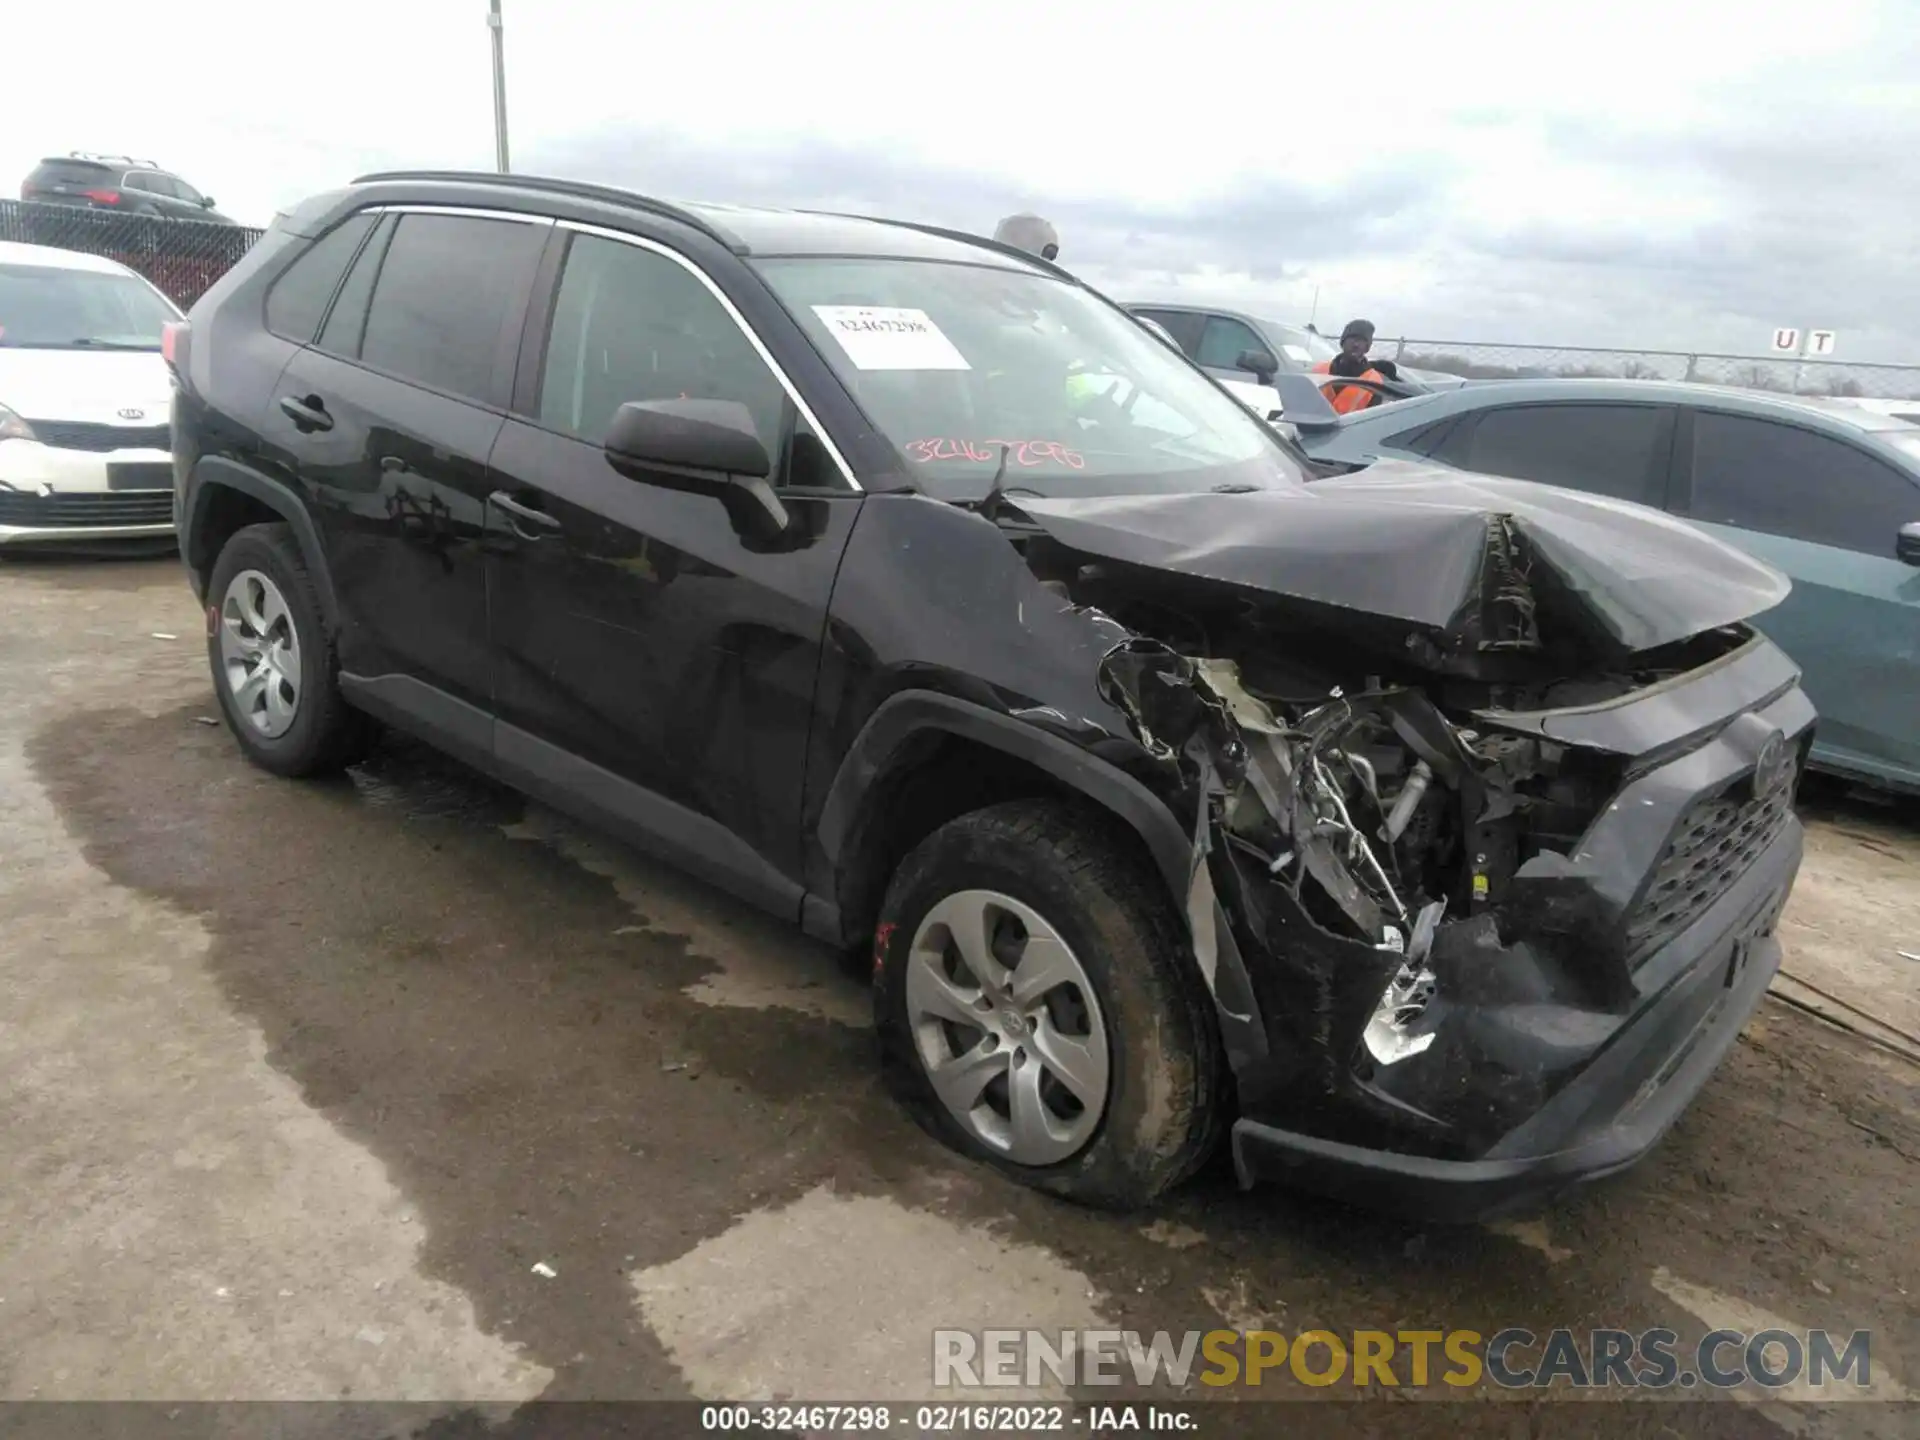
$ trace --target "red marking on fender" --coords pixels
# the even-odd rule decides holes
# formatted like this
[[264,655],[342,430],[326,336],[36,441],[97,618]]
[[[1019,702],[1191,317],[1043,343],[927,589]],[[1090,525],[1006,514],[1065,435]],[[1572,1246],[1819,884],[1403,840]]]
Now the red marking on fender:
[[1044,440],[1009,441],[996,439],[980,442],[947,438],[931,438],[910,442],[904,447],[910,458],[921,463],[964,460],[979,463],[997,463],[1003,447],[1008,451],[1008,464],[1031,468],[1047,464],[1056,464],[1077,470],[1085,468],[1085,457],[1060,442]]
[[895,924],[889,922],[881,925],[877,928],[874,941],[874,973],[877,978],[884,966],[886,949],[896,928]]

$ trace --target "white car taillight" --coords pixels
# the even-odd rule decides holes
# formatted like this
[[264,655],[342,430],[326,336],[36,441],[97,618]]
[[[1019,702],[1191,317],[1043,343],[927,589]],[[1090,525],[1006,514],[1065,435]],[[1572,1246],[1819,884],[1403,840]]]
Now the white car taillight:
[[188,321],[184,320],[168,322],[163,326],[161,351],[166,364],[177,373],[183,372],[186,361],[187,344],[190,327]]

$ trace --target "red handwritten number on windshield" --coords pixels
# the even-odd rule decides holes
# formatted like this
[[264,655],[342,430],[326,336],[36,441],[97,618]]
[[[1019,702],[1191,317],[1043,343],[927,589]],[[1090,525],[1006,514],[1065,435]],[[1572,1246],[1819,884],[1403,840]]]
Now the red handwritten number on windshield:
[[909,443],[905,448],[909,458],[922,463],[963,460],[984,463],[998,463],[1003,445],[1008,449],[1008,464],[1031,468],[1051,463],[1078,470],[1086,467],[1083,455],[1056,441],[1011,441],[991,440],[983,442],[949,439],[925,439]]

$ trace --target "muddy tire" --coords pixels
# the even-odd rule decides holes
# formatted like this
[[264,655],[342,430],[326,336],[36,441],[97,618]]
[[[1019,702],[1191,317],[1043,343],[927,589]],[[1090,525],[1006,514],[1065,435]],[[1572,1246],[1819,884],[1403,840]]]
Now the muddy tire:
[[1224,1111],[1222,1056],[1210,1002],[1186,954],[1186,936],[1159,877],[1120,842],[1104,812],[1052,802],[1019,801],[964,815],[935,831],[900,863],[884,899],[875,936],[875,1016],[889,1078],[916,1119],[941,1141],[1029,1185],[1087,1205],[1120,1210],[1142,1208],[1198,1169],[1213,1148]]
[[335,649],[303,558],[287,524],[273,523],[243,527],[227,541],[213,568],[207,592],[209,661],[217,697],[228,728],[249,760],[269,772],[288,778],[330,774],[365,757],[378,733],[373,720],[349,706],[340,692]]

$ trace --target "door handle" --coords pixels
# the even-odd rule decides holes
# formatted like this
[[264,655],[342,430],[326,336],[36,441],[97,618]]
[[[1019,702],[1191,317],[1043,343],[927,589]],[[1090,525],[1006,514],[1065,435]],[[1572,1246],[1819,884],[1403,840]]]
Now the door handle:
[[278,403],[281,410],[302,433],[330,430],[335,423],[318,396],[299,397],[291,396],[281,396]]
[[556,531],[560,529],[560,521],[552,515],[517,501],[502,491],[494,491],[489,497],[490,502],[510,517],[510,526],[524,538],[535,539],[539,537],[526,535],[512,520],[517,520],[541,530]]

